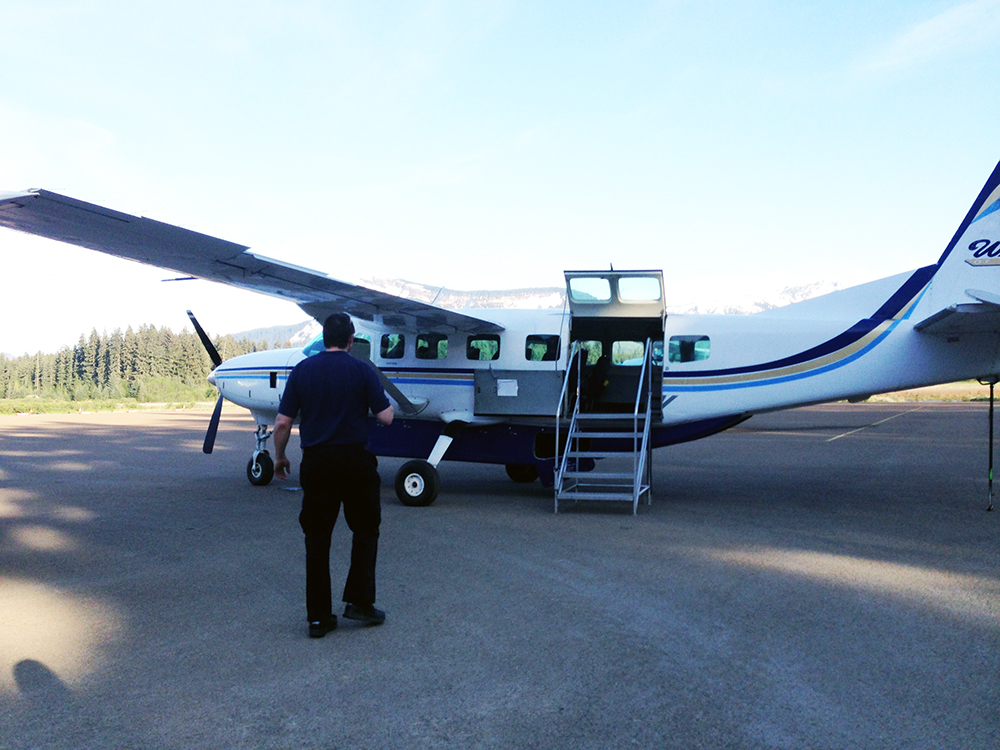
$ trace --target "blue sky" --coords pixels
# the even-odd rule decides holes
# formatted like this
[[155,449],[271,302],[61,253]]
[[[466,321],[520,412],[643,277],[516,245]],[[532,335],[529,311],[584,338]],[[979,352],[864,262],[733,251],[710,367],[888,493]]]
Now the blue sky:
[[[788,283],[865,281],[934,262],[1000,157],[1000,0],[881,2],[405,2],[0,2],[0,191],[40,187],[250,245],[252,250],[350,280],[383,275],[466,289],[559,284],[566,268],[663,268],[671,303],[688,303]],[[204,282],[160,283],[169,273],[3,230],[0,244],[5,271],[0,352],[53,351],[86,332],[151,322],[181,330],[191,307],[211,333],[304,319],[296,306]]]

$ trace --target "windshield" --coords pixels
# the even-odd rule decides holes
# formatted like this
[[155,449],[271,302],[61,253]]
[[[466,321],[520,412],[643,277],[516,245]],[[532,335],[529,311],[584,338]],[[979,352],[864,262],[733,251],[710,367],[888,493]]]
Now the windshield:
[[[302,351],[305,356],[309,357],[325,350],[322,331],[306,344]],[[370,337],[366,334],[355,334],[354,347],[358,348],[356,352],[364,358],[369,358]]]
[[320,331],[303,349],[303,354],[308,357],[325,350],[323,343],[323,335]]

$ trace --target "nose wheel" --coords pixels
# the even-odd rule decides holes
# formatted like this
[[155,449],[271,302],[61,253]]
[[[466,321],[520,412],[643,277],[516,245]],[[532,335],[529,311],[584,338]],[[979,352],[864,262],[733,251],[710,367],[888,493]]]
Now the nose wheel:
[[436,498],[440,487],[439,471],[426,460],[411,460],[402,465],[396,475],[395,482],[395,490],[398,498],[405,505],[413,507],[421,507],[430,505]]
[[269,484],[274,475],[274,463],[267,451],[257,451],[247,464],[247,476],[251,484],[258,486],[263,486]]
[[256,444],[256,449],[247,465],[246,471],[248,479],[254,486],[264,486],[270,483],[274,476],[274,462],[266,448],[267,440],[271,437],[272,433],[266,424],[258,423],[255,434]]

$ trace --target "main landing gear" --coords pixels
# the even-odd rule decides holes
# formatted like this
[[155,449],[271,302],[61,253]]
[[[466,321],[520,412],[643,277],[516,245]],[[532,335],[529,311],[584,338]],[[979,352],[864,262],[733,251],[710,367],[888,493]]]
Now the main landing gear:
[[508,476],[511,480],[517,483],[531,483],[539,478],[539,473],[537,467],[533,465],[523,464],[506,464],[505,469]]
[[414,507],[421,507],[430,505],[436,498],[440,488],[440,477],[436,467],[426,460],[410,460],[402,465],[396,475],[395,482],[395,490],[398,498],[404,505]]
[[398,499],[405,505],[413,507],[424,507],[434,502],[440,489],[440,477],[436,468],[456,436],[467,423],[457,420],[447,423],[426,460],[411,460],[402,465],[396,475],[394,486]]

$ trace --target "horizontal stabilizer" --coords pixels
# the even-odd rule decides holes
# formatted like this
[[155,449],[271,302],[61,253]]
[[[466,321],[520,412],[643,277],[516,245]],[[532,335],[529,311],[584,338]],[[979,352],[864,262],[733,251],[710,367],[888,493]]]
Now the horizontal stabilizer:
[[336,280],[323,273],[299,267],[249,252],[245,246],[146,218],[129,215],[43,190],[30,190],[20,193],[0,193],[0,226],[80,246],[119,257],[289,300],[321,322],[331,311],[342,311],[356,317],[411,331],[493,333],[503,330],[502,326],[478,318]]
[[1000,333],[1000,295],[980,290],[968,289],[965,294],[978,301],[973,303],[961,303],[952,305],[934,314],[915,324],[915,330],[932,335],[952,335],[976,333]]

